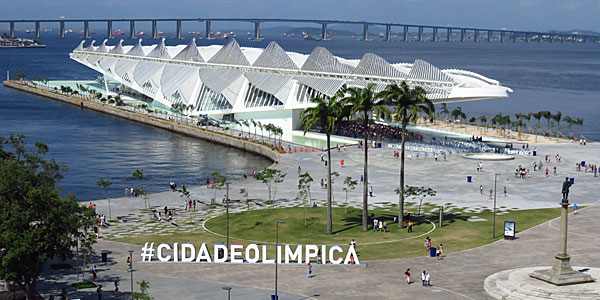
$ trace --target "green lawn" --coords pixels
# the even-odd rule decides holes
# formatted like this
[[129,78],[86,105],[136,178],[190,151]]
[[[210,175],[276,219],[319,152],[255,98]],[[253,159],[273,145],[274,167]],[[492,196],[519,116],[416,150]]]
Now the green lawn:
[[[432,244],[436,246],[443,242],[445,253],[464,250],[488,244],[503,237],[503,224],[504,220],[516,222],[517,236],[519,232],[559,216],[559,209],[547,209],[503,211],[504,214],[496,216],[496,237],[492,239],[492,224],[493,214],[489,210],[473,213],[454,208],[451,214],[445,216],[442,228],[437,227],[437,215],[430,214],[422,218],[417,218],[412,233],[407,233],[405,229],[399,229],[395,223],[390,223],[394,216],[393,209],[371,210],[377,218],[384,217],[388,218],[388,232],[363,232],[361,226],[361,209],[349,208],[346,215],[343,208],[335,208],[333,212],[333,235],[326,235],[326,208],[306,208],[307,227],[305,227],[304,208],[286,208],[255,210],[248,212],[230,213],[230,243],[275,243],[275,221],[282,220],[287,223],[279,225],[279,243],[330,245],[339,244],[345,249],[352,238],[356,240],[358,253],[361,260],[376,260],[424,256],[428,254],[423,245],[425,236],[417,237],[430,231],[433,227],[429,220],[435,223],[437,229],[426,235],[432,238]],[[205,232],[197,233],[180,233],[169,236],[158,236],[152,235],[121,239],[117,241],[139,244],[146,242],[164,243],[189,242],[197,244],[206,243],[226,243],[226,238]],[[212,231],[224,235],[226,231],[226,217],[222,215],[206,221],[205,227]],[[478,222],[467,221],[471,216],[487,220]],[[425,204],[423,211],[430,212],[434,206]]]

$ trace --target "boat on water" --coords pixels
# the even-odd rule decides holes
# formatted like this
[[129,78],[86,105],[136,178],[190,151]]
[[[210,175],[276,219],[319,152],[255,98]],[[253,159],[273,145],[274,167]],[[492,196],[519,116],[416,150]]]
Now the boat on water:
[[113,32],[112,35],[115,36],[124,35],[124,31],[121,30],[121,29],[117,29],[119,30]]
[[0,38],[0,48],[45,48],[46,46],[36,39],[14,38],[8,38],[2,37],[4,38]]
[[307,33],[303,33],[305,34],[303,36],[304,40],[314,41],[318,41],[322,40],[320,38],[316,38]]
[[136,31],[135,36],[142,36],[146,33],[142,31],[138,32],[137,33]]

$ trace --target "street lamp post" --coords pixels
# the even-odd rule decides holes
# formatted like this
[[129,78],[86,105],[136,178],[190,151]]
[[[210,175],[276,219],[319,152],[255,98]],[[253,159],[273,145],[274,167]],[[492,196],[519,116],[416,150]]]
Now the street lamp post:
[[134,291],[133,274],[133,257],[132,255],[134,251],[132,250],[128,250],[129,254],[129,258],[131,262],[130,274],[131,288],[131,293],[135,292]]
[[223,290],[227,290],[227,291],[228,294],[227,299],[230,300],[230,292],[232,288],[233,287],[226,286],[222,287]]
[[495,238],[495,234],[496,228],[495,230],[496,218],[496,196],[497,180],[497,176],[502,174],[500,174],[496,173],[494,176],[494,198],[493,217],[493,238]]
[[229,190],[229,184],[227,181],[226,186],[226,226],[227,245],[227,249],[229,249],[229,196],[228,198]]
[[275,251],[276,255],[275,260],[275,300],[278,300],[278,268],[279,252],[277,251],[279,246],[278,241],[278,232],[279,224],[282,224],[286,222],[281,220],[276,222],[276,247]]

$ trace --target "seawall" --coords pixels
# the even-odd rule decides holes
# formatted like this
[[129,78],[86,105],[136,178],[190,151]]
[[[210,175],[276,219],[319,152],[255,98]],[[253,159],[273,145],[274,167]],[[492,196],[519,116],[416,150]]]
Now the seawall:
[[88,109],[144,124],[152,126],[188,136],[205,140],[226,146],[235,148],[261,156],[275,162],[279,162],[279,153],[266,146],[237,138],[233,136],[228,135],[190,126],[183,124],[179,124],[174,121],[170,121],[153,117],[104,104],[64,95],[30,86],[13,81],[3,81],[4,86],[62,102],[86,109]]

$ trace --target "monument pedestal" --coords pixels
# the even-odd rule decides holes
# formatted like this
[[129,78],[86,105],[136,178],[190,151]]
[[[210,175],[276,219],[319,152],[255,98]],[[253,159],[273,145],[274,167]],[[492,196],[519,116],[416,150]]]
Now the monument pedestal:
[[565,199],[560,203],[561,207],[561,226],[560,233],[561,239],[560,252],[555,255],[555,261],[551,269],[535,271],[529,275],[531,277],[545,281],[559,286],[591,282],[596,281],[589,274],[585,274],[577,271],[572,268],[570,262],[570,257],[567,253],[566,248],[567,250],[568,210],[569,203]]

